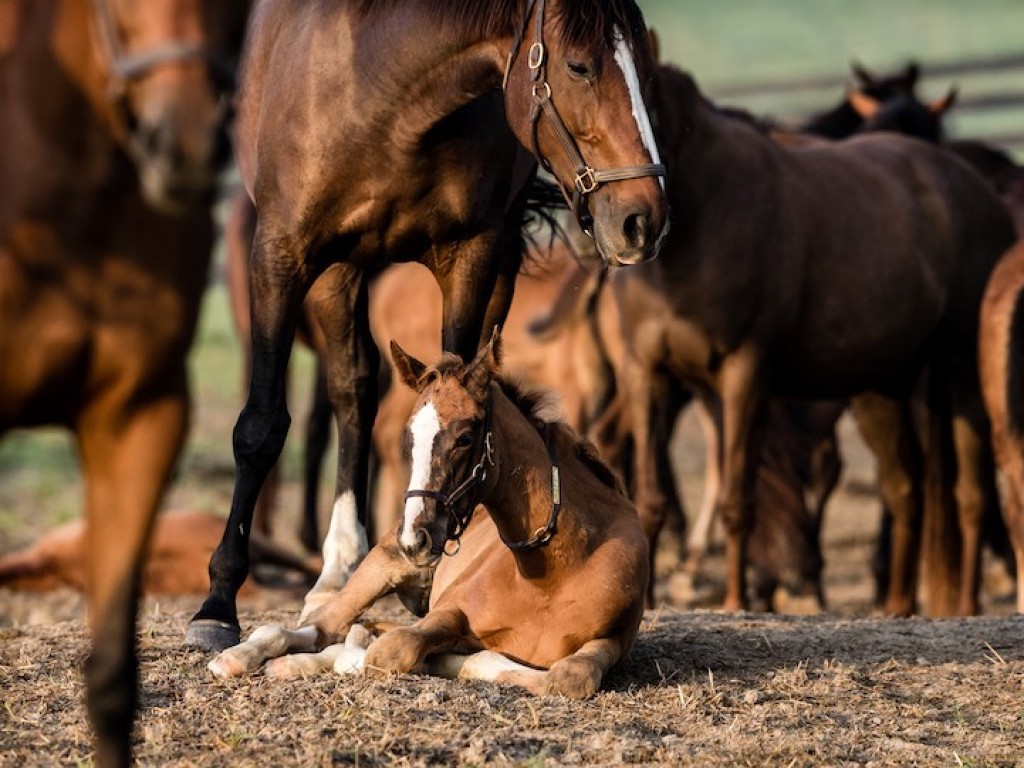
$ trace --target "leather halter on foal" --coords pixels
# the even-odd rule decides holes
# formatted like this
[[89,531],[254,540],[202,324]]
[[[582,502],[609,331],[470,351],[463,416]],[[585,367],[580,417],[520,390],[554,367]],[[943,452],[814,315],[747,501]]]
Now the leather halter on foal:
[[[453,505],[476,487],[476,497],[487,478],[488,467],[495,467],[493,437],[491,429],[492,400],[489,396],[485,412],[482,453],[481,458],[473,468],[469,477],[449,493],[418,489],[411,489],[406,492],[405,499],[418,498],[431,498],[448,513],[447,541],[456,541],[456,550],[449,552],[445,546],[444,554],[452,556],[458,553],[460,540],[471,520],[479,499],[474,497],[460,512]],[[512,550],[525,550],[538,548],[549,543],[557,531],[557,521],[561,506],[560,476],[551,425],[547,425],[544,437],[551,464],[552,509],[546,524],[536,530],[530,538],[522,541],[510,541],[501,536],[503,543]]]
[[[132,120],[126,101],[126,92],[128,83],[165,64],[190,60],[203,60],[216,83],[224,95],[234,90],[236,71],[234,63],[203,46],[193,43],[173,41],[136,53],[128,53],[120,35],[110,0],[92,0],[98,38],[110,70],[110,80],[108,84],[108,95],[133,152],[142,151],[131,128]],[[230,109],[229,99],[225,97],[221,101],[222,119],[226,119]]]
[[[509,53],[502,85],[503,91],[506,87],[510,71],[525,37],[531,15],[536,7],[534,30],[535,39],[529,50],[527,63],[531,71],[533,103],[530,114],[532,152],[539,162],[555,179],[583,231],[593,238],[592,218],[585,206],[587,196],[604,183],[651,176],[666,177],[666,165],[659,163],[652,163],[608,169],[595,169],[587,163],[552,101],[552,90],[546,78],[547,53],[543,40],[545,0],[530,0],[521,25]],[[537,128],[542,114],[547,117],[563,149],[574,169],[575,176],[571,195],[552,170],[550,164],[540,151],[537,139]]]

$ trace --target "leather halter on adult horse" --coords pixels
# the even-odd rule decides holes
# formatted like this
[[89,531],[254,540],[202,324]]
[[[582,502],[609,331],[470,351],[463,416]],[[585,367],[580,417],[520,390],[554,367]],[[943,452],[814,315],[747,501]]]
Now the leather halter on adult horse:
[[564,187],[608,264],[633,264],[655,257],[668,223],[661,168],[639,86],[651,63],[642,15],[632,0],[476,0],[374,3],[362,0],[309,4],[266,0],[253,17],[239,100],[238,159],[245,183],[258,211],[251,270],[253,371],[249,397],[234,431],[236,482],[225,538],[211,561],[211,593],[189,628],[186,642],[206,648],[226,648],[240,638],[234,594],[247,572],[246,545],[253,506],[264,478],[280,452],[289,424],[284,395],[284,378],[299,306],[307,294],[325,334],[330,396],[339,428],[337,496],[324,548],[325,572],[305,602],[308,611],[339,589],[366,549],[364,522],[370,432],[376,408],[379,357],[367,324],[367,274],[393,260],[419,260],[431,269],[444,294],[443,348],[471,359],[484,334],[505,317],[520,260],[522,205],[537,161],[520,149],[530,145]]
[[[266,659],[280,656],[266,668],[272,676],[293,676],[331,667],[340,672],[364,669],[406,672],[422,667],[442,676],[483,679],[522,686],[533,693],[583,698],[596,692],[605,673],[631,648],[639,627],[648,575],[646,545],[635,511],[612,472],[596,458],[595,449],[561,423],[540,417],[544,402],[497,377],[501,348],[496,337],[469,364],[449,354],[429,369],[393,343],[392,355],[398,377],[418,395],[403,438],[413,465],[402,521],[373,549],[340,592],[308,617],[308,623],[294,631],[276,625],[258,628],[246,642],[223,652],[208,665],[217,676],[228,677],[255,670]],[[393,591],[422,619],[410,626],[393,628],[369,644],[355,642],[350,630],[366,609]],[[295,650],[308,652],[297,656],[282,656]]]
[[209,4],[171,0],[158,3],[109,0],[4,0],[4,32],[0,39],[0,326],[0,429],[58,423],[74,430],[84,473],[89,560],[89,619],[94,648],[86,669],[88,708],[98,739],[97,761],[103,765],[127,764],[136,686],[134,624],[140,568],[151,524],[186,434],[189,404],[185,366],[215,234],[209,208],[220,166],[229,155],[225,121],[232,63],[241,46],[249,3],[240,1]]

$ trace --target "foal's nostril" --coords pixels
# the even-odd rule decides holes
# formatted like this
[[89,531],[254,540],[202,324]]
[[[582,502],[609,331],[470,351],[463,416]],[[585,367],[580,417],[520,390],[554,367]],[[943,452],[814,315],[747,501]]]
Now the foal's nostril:
[[420,551],[424,551],[430,548],[431,544],[431,540],[428,532],[424,529],[420,528],[415,531],[416,548]]
[[627,242],[633,248],[642,248],[646,246],[648,239],[649,220],[644,214],[632,214],[626,217],[623,227],[623,231]]

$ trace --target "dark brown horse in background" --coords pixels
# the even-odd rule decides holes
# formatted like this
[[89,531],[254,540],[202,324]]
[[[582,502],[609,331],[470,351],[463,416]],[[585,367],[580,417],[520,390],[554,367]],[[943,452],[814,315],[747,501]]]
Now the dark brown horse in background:
[[[668,190],[676,221],[661,261],[611,275],[626,332],[626,382],[636,440],[636,502],[650,533],[656,533],[665,515],[657,496],[652,430],[663,423],[649,394],[651,374],[664,370],[720,401],[723,412],[723,489],[718,501],[727,530],[727,608],[743,606],[745,549],[754,476],[766,396],[837,398],[858,394],[856,409],[867,442],[878,455],[884,497],[894,516],[894,561],[886,610],[897,615],[913,611],[917,531],[922,511],[922,456],[910,424],[908,399],[925,366],[930,364],[936,389],[949,386],[957,426],[957,497],[964,539],[959,611],[972,613],[976,608],[977,524],[981,507],[981,448],[987,439],[987,423],[980,408],[975,357],[977,312],[987,274],[1013,237],[1008,216],[986,184],[963,164],[929,145],[887,134],[791,149],[780,148],[760,129],[710,106],[687,75],[662,67],[657,78],[655,98],[662,152],[673,161]],[[931,610],[950,610],[944,602]]]
[[307,613],[340,588],[365,551],[366,492],[370,434],[376,408],[379,356],[367,323],[367,274],[394,260],[419,260],[431,269],[444,295],[443,348],[471,360],[483,334],[505,317],[520,259],[520,224],[527,185],[538,159],[550,168],[610,265],[633,264],[653,258],[668,224],[657,153],[641,94],[641,83],[652,64],[642,17],[633,0],[522,0],[366,3],[359,0],[310,4],[266,0],[255,15],[250,34],[239,107],[238,160],[258,213],[250,275],[253,367],[249,398],[233,433],[237,477],[225,538],[211,561],[211,593],[189,627],[187,643],[218,649],[238,643],[239,629],[234,596],[248,569],[246,544],[256,495],[282,447],[289,425],[283,385],[300,305],[308,294],[325,337],[329,392],[339,433],[337,496],[324,546],[326,567],[306,602]]
[[128,764],[137,679],[134,625],[141,567],[152,522],[185,438],[189,410],[186,365],[215,234],[210,209],[220,167],[230,157],[226,129],[235,58],[241,46],[249,3],[240,1],[197,4],[185,0],[137,3],[107,0],[3,0],[0,59],[0,331],[0,429],[56,423],[74,430],[85,479],[90,627],[94,646],[86,667],[88,711],[97,736],[97,762],[102,765]]

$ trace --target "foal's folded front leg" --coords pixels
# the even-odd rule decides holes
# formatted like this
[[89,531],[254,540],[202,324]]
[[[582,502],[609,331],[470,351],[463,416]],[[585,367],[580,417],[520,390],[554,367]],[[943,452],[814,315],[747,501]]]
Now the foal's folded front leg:
[[234,677],[256,670],[266,661],[292,652],[313,653],[342,641],[350,628],[366,610],[382,597],[396,591],[407,595],[429,591],[434,567],[421,567],[410,563],[398,550],[397,531],[392,531],[371,550],[342,589],[333,599],[309,614],[306,625],[292,631],[275,624],[256,629],[248,640],[222,652],[209,663],[208,667],[214,675],[223,678]]

